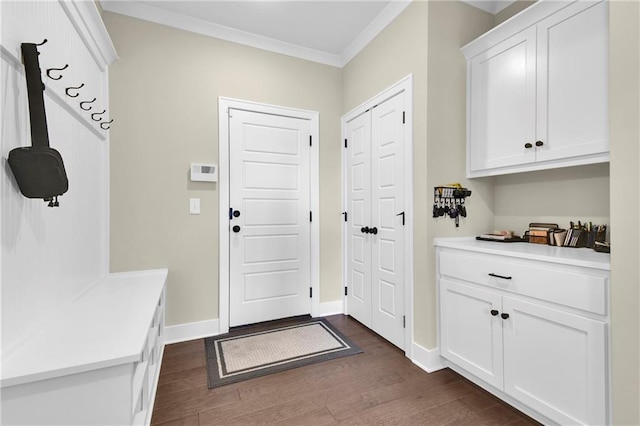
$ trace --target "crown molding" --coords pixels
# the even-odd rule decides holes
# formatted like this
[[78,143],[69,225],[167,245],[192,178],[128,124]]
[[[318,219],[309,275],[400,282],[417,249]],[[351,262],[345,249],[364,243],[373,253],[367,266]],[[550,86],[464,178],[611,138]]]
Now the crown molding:
[[133,1],[127,2],[112,2],[105,1],[101,4],[105,11],[116,13],[156,23],[187,31],[273,52],[295,57],[336,67],[342,66],[339,56],[299,46],[224,26],[185,16],[180,14],[141,4]]
[[354,57],[408,6],[412,0],[392,0],[355,40],[339,55],[332,54],[300,46],[209,22],[199,19],[190,17],[133,1],[102,1],[101,4],[104,11],[120,14],[155,23],[164,25],[183,30],[277,53],[340,68],[347,64]]
[[382,11],[365,29],[341,54],[341,68],[348,63],[381,32],[413,1],[411,0],[392,0]]
[[103,22],[96,4],[92,1],[81,1],[59,0],[59,3],[79,35],[101,71],[105,71],[108,65],[118,58],[117,53]]

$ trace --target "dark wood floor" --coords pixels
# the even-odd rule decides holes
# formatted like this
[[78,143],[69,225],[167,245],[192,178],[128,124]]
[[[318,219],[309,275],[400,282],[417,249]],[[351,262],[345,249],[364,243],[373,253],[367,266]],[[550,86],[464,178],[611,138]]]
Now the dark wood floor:
[[187,425],[280,424],[298,425],[351,424],[513,425],[532,425],[536,422],[448,369],[428,374],[410,362],[401,351],[349,317],[337,315],[327,319],[363,349],[365,353],[311,365],[210,390],[207,386],[204,344],[202,339],[166,346],[160,376],[152,420],[152,425]]

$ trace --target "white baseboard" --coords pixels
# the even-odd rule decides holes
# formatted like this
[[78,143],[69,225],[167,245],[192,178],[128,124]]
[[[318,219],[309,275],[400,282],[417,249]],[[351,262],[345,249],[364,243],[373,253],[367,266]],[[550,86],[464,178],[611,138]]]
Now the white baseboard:
[[322,317],[331,315],[342,314],[344,313],[343,303],[342,300],[336,300],[338,301],[327,302],[312,306],[312,317]]
[[445,368],[440,357],[440,353],[438,348],[432,349],[427,349],[418,344],[413,342],[413,354],[412,362],[419,367],[429,373],[431,373],[439,370]]
[[219,320],[217,319],[202,321],[170,326],[166,326],[164,330],[165,336],[165,344],[175,343],[203,338],[213,336],[219,334]]

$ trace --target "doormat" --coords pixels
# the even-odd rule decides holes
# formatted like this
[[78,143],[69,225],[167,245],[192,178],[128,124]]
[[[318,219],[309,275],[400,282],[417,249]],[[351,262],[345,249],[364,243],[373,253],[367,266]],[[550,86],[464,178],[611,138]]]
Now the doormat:
[[209,388],[213,388],[328,360],[361,353],[361,349],[324,319],[311,319],[307,317],[299,322],[282,324],[282,322],[276,322],[273,327],[257,331],[253,328],[249,327],[222,335],[205,338],[208,384]]

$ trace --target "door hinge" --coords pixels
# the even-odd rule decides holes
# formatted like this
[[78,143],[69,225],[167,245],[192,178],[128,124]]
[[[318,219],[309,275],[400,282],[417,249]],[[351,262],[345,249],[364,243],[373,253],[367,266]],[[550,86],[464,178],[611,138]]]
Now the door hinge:
[[312,135],[310,135],[309,138],[309,146],[312,146]]
[[312,222],[312,211],[310,211],[310,216],[309,214],[310,222]]
[[403,314],[403,328],[406,328],[406,318]]
[[348,220],[348,214],[346,211],[344,212],[341,213],[344,215],[344,221],[347,222]]
[[347,140],[345,137],[344,144],[344,148],[347,148],[348,144]]
[[348,296],[348,288],[346,285],[344,288],[344,295],[347,296]]
[[309,297],[312,298],[313,296],[313,291],[311,286],[310,288]]
[[402,116],[402,124],[405,124],[405,111],[403,111]]

